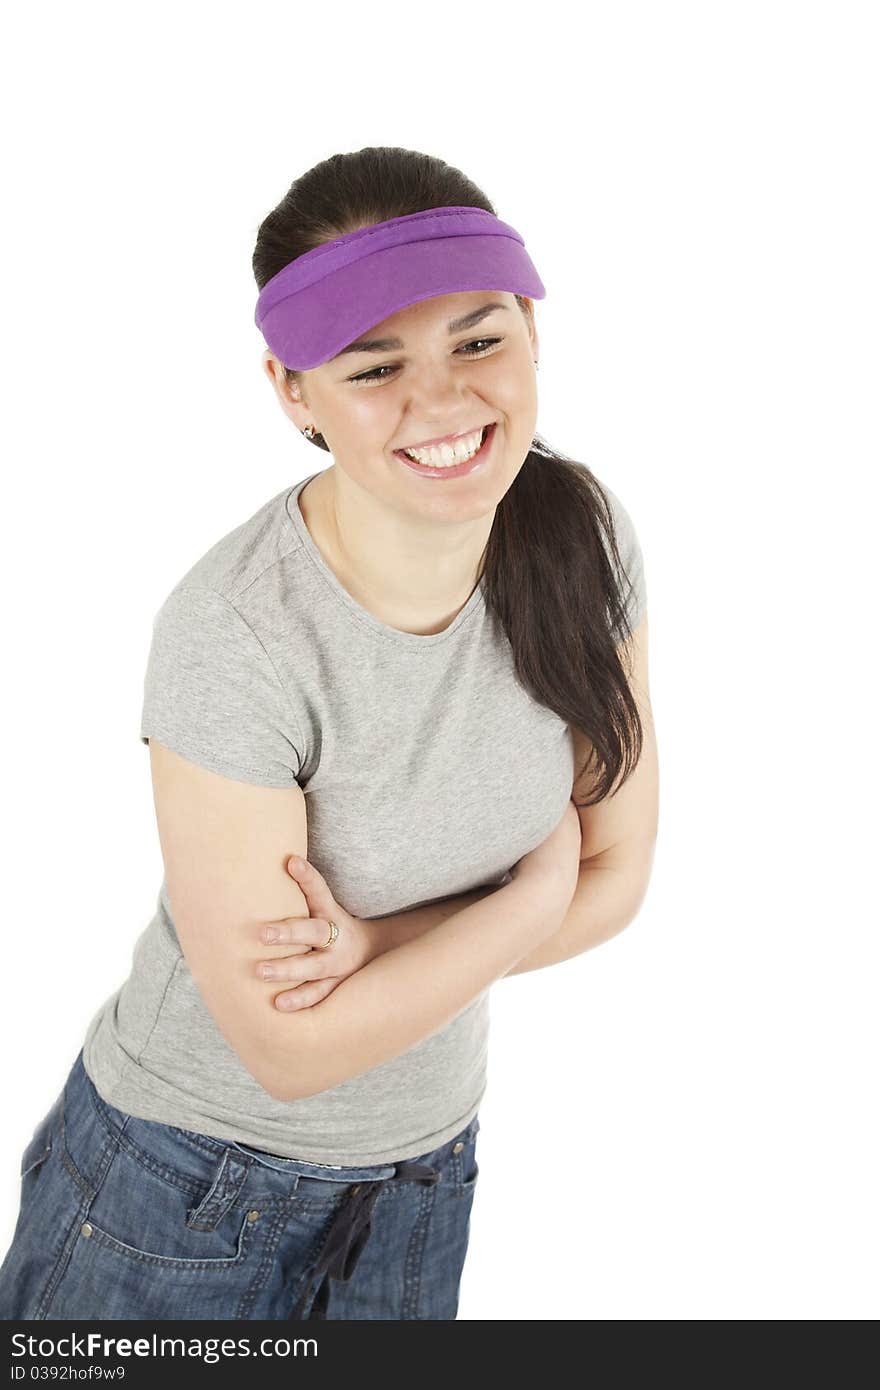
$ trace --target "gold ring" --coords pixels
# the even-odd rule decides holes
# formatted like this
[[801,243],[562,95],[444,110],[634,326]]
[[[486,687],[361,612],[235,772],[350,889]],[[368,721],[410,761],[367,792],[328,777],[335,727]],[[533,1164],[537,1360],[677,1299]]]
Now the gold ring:
[[338,937],[339,933],[339,929],[336,923],[332,921],[329,921],[330,933],[327,941],[317,949],[325,950],[332,946]]

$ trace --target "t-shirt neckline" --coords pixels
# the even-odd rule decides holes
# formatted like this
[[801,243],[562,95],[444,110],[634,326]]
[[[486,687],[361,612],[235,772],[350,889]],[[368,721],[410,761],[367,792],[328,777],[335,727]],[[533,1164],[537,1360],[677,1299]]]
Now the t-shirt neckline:
[[286,510],[308,556],[334,595],[348,610],[355,619],[386,639],[410,646],[423,648],[450,640],[484,603],[484,582],[482,577],[464,605],[449,625],[441,632],[430,634],[409,633],[384,623],[357,602],[339,580],[324,558],[309,531],[298,503],[299,492],[318,474],[314,472],[289,489],[285,503]]

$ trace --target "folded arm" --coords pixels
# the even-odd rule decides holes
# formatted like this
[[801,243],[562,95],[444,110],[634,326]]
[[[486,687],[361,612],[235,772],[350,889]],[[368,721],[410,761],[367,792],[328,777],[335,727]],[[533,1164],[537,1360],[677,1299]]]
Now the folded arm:
[[[553,965],[574,957],[606,941],[624,929],[637,914],[649,882],[653,852],[653,841],[643,845],[620,846],[581,862],[575,893],[560,925],[545,939],[535,945],[503,972],[504,976],[519,974]],[[504,890],[487,888],[478,893],[461,895],[387,917],[367,920],[373,958],[420,937],[471,903]]]
[[181,948],[204,1003],[224,1037],[260,1085],[276,1099],[295,1100],[326,1090],[406,1051],[453,1020],[489,986],[561,924],[575,887],[577,827],[570,824],[566,870],[524,875],[453,913],[431,930],[371,960],[314,1007],[287,1014],[272,1005],[278,987],[256,977],[256,962],[268,955],[259,938],[261,925],[287,917],[310,916],[305,896],[284,867],[291,852],[306,858],[307,832],[303,790],[252,785],[220,775],[183,758],[150,737],[154,796],[169,899]]
[[[499,977],[566,959],[620,929],[634,913],[646,886],[656,829],[656,756],[644,672],[641,699],[646,740],[640,765],[616,795],[580,813],[581,862],[575,883],[575,842],[571,847],[571,873],[518,877],[499,889],[478,894],[458,911],[452,899],[375,923],[384,948],[313,1008],[286,1013],[272,1006],[278,987],[256,977],[256,963],[267,955],[258,938],[262,925],[288,917],[310,915],[305,896],[285,868],[291,853],[307,858],[306,800],[298,785],[281,788],[254,785],[215,773],[149,738],[154,797],[169,898],[181,948],[200,993],[217,1026],[252,1075],[276,1099],[293,1100],[323,1091],[400,1054],[448,1024]],[[635,637],[646,641],[646,621]]]

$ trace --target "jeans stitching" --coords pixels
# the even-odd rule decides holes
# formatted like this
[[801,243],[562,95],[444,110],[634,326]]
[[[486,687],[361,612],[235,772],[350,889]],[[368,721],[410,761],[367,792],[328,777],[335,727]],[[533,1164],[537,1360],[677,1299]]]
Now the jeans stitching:
[[421,1287],[421,1277],[427,1231],[435,1196],[435,1189],[433,1185],[422,1189],[418,1212],[408,1244],[404,1275],[404,1289],[402,1302],[401,1315],[403,1319],[417,1319]]
[[46,1319],[58,1289],[67,1271],[77,1242],[80,1237],[80,1227],[103,1184],[118,1152],[118,1139],[114,1146],[112,1135],[109,1143],[103,1145],[99,1155],[96,1186],[92,1188],[79,1173],[67,1148],[67,1136],[66,1113],[68,1081],[62,1091],[59,1133],[59,1150],[64,1168],[84,1195],[74,1216],[65,1244],[44,1288],[34,1315],[36,1319]]
[[210,1257],[195,1257],[165,1256],[132,1246],[93,1224],[91,1239],[125,1258],[162,1269],[172,1269],[181,1273],[220,1272],[243,1265],[249,1256],[254,1224],[245,1215],[238,1233],[236,1254],[232,1256]]
[[[243,1291],[237,1307],[237,1318],[248,1318],[254,1306],[257,1296],[264,1290],[275,1264],[280,1241],[289,1219],[289,1212],[286,1204],[279,1203],[274,1212],[274,1218],[265,1235],[263,1253],[254,1276],[246,1290]],[[261,1212],[265,1215],[266,1207],[260,1207]]]

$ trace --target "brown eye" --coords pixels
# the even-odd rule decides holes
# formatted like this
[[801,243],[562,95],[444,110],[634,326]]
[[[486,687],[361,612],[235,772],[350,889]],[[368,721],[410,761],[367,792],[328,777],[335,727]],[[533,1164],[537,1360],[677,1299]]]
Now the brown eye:
[[[457,351],[462,352],[465,356],[476,357],[482,356],[494,346],[502,342],[502,338],[494,337],[482,339],[472,340],[460,347]],[[397,368],[389,363],[360,374],[348,379],[352,384],[359,385],[376,381],[380,382],[389,378],[378,375],[382,372],[394,372]],[[482,348],[481,344],[488,344],[487,348]],[[477,351],[470,351],[476,347]]]

